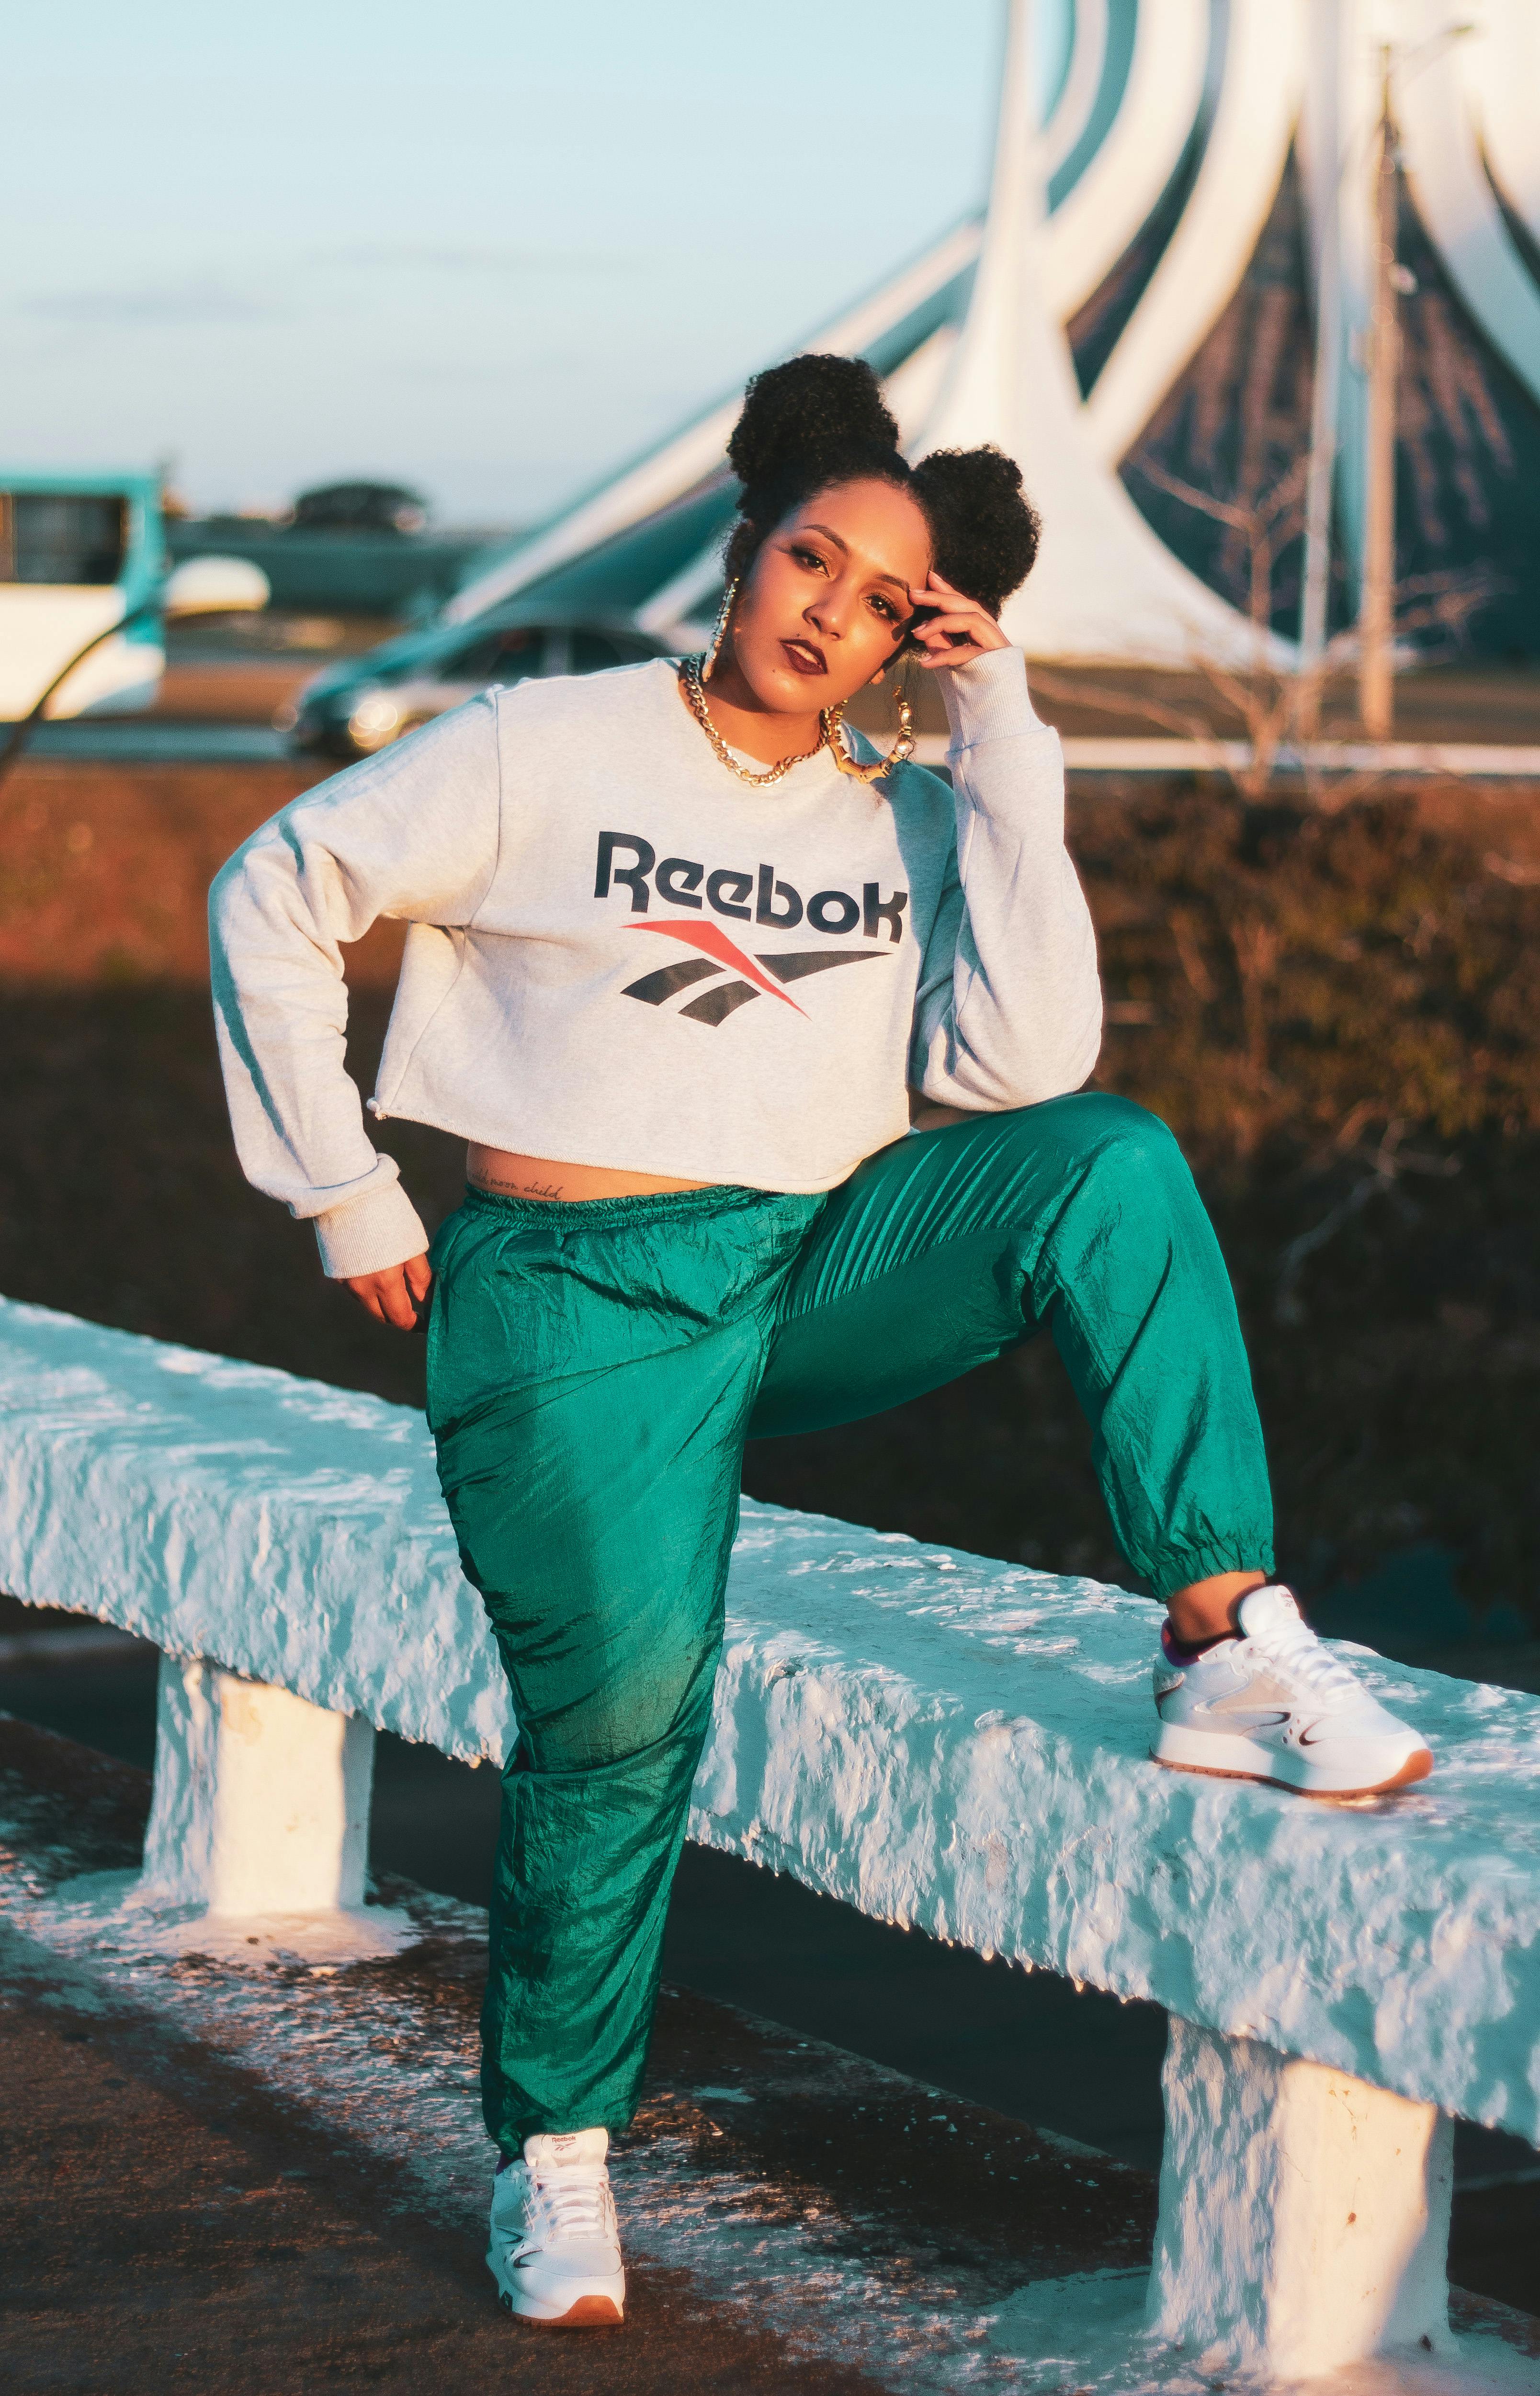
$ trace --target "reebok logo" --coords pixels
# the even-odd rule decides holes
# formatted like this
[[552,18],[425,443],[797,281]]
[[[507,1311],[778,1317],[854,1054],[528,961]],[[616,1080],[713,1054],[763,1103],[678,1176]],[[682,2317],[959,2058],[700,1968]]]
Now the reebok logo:
[[[821,890],[806,902],[793,886],[778,878],[773,865],[760,863],[754,875],[737,867],[708,871],[700,861],[674,857],[657,862],[655,847],[641,836],[604,832],[600,834],[594,896],[605,899],[617,884],[629,887],[633,915],[648,914],[653,892],[673,905],[702,911],[701,921],[685,916],[627,925],[627,929],[667,936],[698,953],[649,973],[626,987],[622,994],[657,1007],[707,979],[716,983],[678,1009],[680,1016],[714,1027],[761,994],[767,994],[806,1015],[781,985],[832,968],[882,957],[900,941],[909,892],[898,889],[884,898],[877,883],[864,884],[860,902],[847,890]],[[874,940],[884,925],[889,935],[885,946],[750,953],[702,913],[708,904],[715,914],[788,930],[805,920],[813,929],[838,937],[862,926],[866,938]]]
[[639,915],[650,912],[649,876],[659,898],[673,907],[699,912],[707,905],[719,916],[785,929],[795,928],[805,917],[810,928],[827,935],[847,935],[860,923],[865,938],[875,939],[885,924],[891,944],[899,943],[909,892],[898,889],[884,898],[877,883],[865,883],[860,901],[842,888],[820,891],[805,903],[794,886],[778,879],[773,866],[761,863],[755,874],[740,868],[722,868],[708,873],[702,862],[673,857],[657,863],[653,845],[640,836],[605,832],[599,834],[594,897],[603,900],[616,885],[624,884],[631,892],[631,911]]
[[806,1014],[779,984],[832,967],[880,958],[889,952],[880,949],[745,953],[716,925],[686,920],[629,925],[628,929],[669,936],[704,953],[663,967],[625,987],[623,994],[656,1006],[699,982],[736,968],[738,978],[723,981],[677,1010],[683,1017],[715,1027],[740,1006],[766,992],[802,1014]]

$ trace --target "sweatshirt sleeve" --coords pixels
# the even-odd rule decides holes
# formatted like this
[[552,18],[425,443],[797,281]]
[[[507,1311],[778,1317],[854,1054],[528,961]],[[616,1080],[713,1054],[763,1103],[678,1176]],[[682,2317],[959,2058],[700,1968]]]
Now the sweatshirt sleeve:
[[939,677],[949,714],[957,838],[955,870],[948,880],[926,949],[916,1004],[911,1081],[930,1099],[965,1109],[997,1111],[1035,1103],[1079,1088],[1095,1063],[1101,1040],[1102,1004],[1093,925],[1064,837],[1064,771],[1058,735],[1035,718],[1028,692],[1024,658],[1015,647],[993,651]]
[[211,978],[217,1033],[235,1144],[246,1178],[315,1226],[325,1271],[334,1279],[384,1270],[424,1251],[427,1232],[400,1183],[395,1160],[377,1151],[365,1130],[359,1091],[345,1069],[347,999],[340,944],[355,941],[381,916],[460,928],[470,925],[490,885],[497,862],[500,805],[497,700],[476,699],[299,798],[255,833],[219,872],[210,893]]

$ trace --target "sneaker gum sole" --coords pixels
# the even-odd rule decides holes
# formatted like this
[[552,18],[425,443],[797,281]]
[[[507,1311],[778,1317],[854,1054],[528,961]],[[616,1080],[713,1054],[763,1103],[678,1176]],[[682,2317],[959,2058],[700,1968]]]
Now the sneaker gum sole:
[[539,2315],[520,2310],[506,2293],[502,2297],[503,2304],[512,2316],[533,2327],[544,2330],[569,2330],[593,2328],[618,2328],[624,2324],[623,2309],[611,2298],[601,2295],[589,2295],[577,2298],[564,2313],[558,2315]]
[[1158,1754],[1151,1749],[1151,1759],[1164,1769],[1275,1787],[1290,1794],[1327,1803],[1339,1802],[1392,1792],[1427,1777],[1433,1770],[1433,1757],[1427,1748],[1414,1750],[1394,1775],[1374,1783],[1358,1787],[1328,1790],[1308,1788],[1268,1774],[1234,1767],[1198,1764]]
[[514,2318],[540,2328],[617,2327],[624,2320],[624,2271],[614,2275],[619,2293],[612,2293],[602,2278],[597,2287],[592,2280],[560,2311],[554,2310],[552,2299],[535,2296],[526,2287],[519,2287],[517,2297],[498,2268],[493,2251],[485,2258],[497,2284],[499,2303]]

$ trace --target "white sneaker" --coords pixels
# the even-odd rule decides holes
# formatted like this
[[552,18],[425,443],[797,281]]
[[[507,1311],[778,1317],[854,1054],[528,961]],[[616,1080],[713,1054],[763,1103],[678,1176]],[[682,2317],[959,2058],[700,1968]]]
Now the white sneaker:
[[1361,1796],[1400,1789],[1430,1774],[1433,1758],[1422,1736],[1379,1705],[1305,1624],[1291,1591],[1275,1584],[1252,1591],[1239,1606],[1239,1633],[1185,1660],[1165,1628],[1154,1670],[1154,1695],[1161,1724],[1149,1750],[1156,1762],[1175,1768],[1262,1780],[1310,1796]]
[[603,2128],[564,2135],[537,2135],[525,2139],[523,2163],[509,2163],[494,2178],[487,2262],[498,2283],[501,2303],[513,2314],[556,2328],[617,2325],[624,2318],[625,2280],[616,2215],[606,2167],[607,2132]]

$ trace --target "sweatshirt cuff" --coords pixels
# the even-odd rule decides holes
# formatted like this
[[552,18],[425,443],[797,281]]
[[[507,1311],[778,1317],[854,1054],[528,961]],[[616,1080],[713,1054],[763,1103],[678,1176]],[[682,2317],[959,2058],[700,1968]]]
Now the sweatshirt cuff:
[[950,729],[949,752],[956,752],[983,741],[1046,729],[1031,708],[1023,653],[1014,646],[985,652],[962,668],[938,672]]
[[429,1244],[425,1228],[397,1178],[378,1181],[362,1194],[313,1218],[324,1272],[328,1278],[344,1279],[388,1270],[425,1252]]

